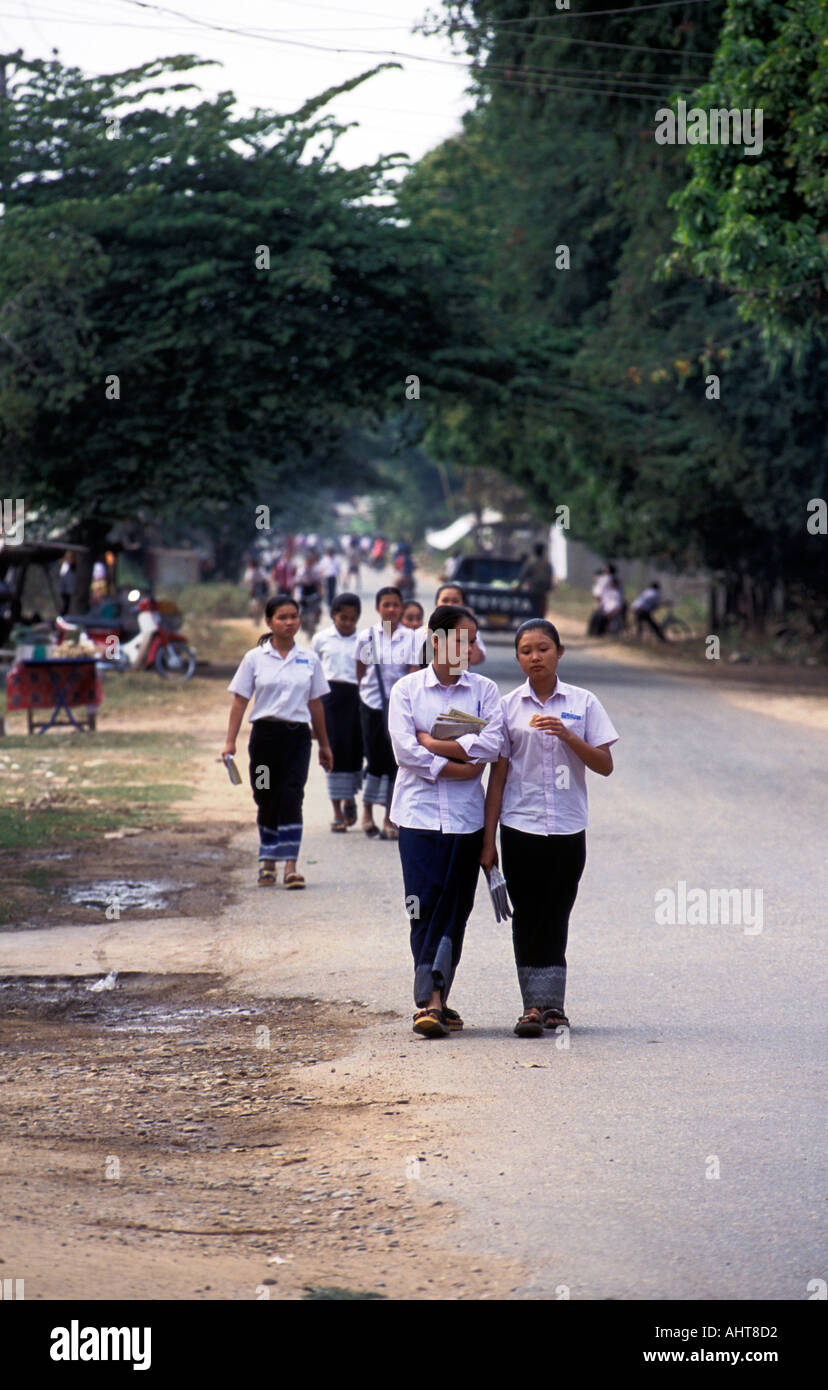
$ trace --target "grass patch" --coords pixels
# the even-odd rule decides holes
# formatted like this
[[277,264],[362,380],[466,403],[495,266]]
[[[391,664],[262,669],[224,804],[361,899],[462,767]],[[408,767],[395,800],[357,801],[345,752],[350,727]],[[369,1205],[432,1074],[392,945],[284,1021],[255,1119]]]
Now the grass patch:
[[43,866],[31,866],[23,870],[22,879],[27,885],[38,890],[47,890],[54,886],[57,875],[54,870]]
[[241,618],[247,616],[249,597],[245,586],[226,582],[209,582],[172,587],[165,591],[163,596],[175,602],[187,620],[203,617],[220,618]]
[[238,663],[246,651],[255,645],[259,636],[267,629],[264,620],[254,623],[247,617],[242,619],[216,620],[209,618],[199,618],[188,626],[188,633],[200,659],[215,663]]
[[28,736],[8,738],[0,745],[0,775],[3,781],[4,804],[0,809],[0,850],[26,850],[100,835],[105,831],[121,827],[149,828],[172,824],[178,818],[171,804],[194,796],[194,788],[181,778],[189,765],[202,755],[197,740],[190,735],[141,731],[90,735],[75,734],[47,741]]

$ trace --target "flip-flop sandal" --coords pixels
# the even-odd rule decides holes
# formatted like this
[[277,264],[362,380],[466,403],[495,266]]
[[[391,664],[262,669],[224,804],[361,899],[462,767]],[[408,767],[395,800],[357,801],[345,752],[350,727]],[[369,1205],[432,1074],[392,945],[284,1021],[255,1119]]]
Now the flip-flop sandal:
[[379,832],[379,838],[386,841],[398,841],[399,837],[396,830],[389,832],[384,829]]
[[442,1012],[447,1025],[450,1031],[458,1031],[463,1028],[464,1022],[460,1015],[454,1010],[444,1005]]
[[377,838],[381,837],[381,832],[375,824],[370,827],[363,826],[363,830],[366,836],[370,838]]
[[542,1036],[544,1025],[540,1011],[535,1008],[529,1008],[519,1019],[514,1028],[514,1033],[518,1036],[527,1037]]
[[543,1012],[543,1026],[548,1029],[553,1029],[562,1026],[570,1027],[570,1023],[568,1017],[564,1014],[552,1009],[548,1009]]
[[343,807],[345,825],[350,826],[356,824],[357,818],[357,807],[354,801],[350,800],[344,802]]
[[304,889],[306,886],[306,881],[303,875],[295,872],[286,875],[284,881],[284,886],[288,889]]
[[333,833],[343,833],[347,831],[348,825],[343,819],[338,821],[332,821],[330,824],[330,828]]
[[440,1037],[448,1035],[449,1030],[446,1023],[443,1011],[435,1008],[419,1010],[413,1017],[413,1031],[425,1037]]
[[257,883],[260,886],[272,886],[276,884],[276,875],[274,871],[259,868]]

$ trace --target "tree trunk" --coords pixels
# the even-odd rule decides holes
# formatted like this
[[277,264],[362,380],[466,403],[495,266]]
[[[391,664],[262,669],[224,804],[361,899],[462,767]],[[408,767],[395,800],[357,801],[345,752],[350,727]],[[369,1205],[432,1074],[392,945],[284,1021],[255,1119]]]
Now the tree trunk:
[[108,520],[97,518],[87,518],[76,524],[69,533],[69,538],[89,549],[78,554],[74,593],[72,599],[72,611],[79,615],[87,612],[90,604],[90,590],[92,578],[92,567],[96,560],[102,559],[106,549],[106,540],[111,524]]

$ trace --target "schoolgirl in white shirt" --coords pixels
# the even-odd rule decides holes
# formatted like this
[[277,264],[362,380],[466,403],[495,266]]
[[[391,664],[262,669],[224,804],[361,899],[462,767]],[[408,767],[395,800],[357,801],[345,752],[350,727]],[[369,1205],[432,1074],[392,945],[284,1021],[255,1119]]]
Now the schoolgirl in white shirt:
[[610,748],[619,737],[603,706],[590,691],[561,682],[556,671],[564,650],[555,626],[539,617],[521,624],[515,638],[516,657],[527,680],[502,700],[503,732],[501,755],[488,781],[482,864],[487,873],[498,861],[495,838],[499,820],[504,873],[513,907],[513,945],[524,1010],[513,1031],[520,1036],[533,1036],[570,1022],[564,1013],[568,925],[586,858],[587,794],[586,769],[608,776],[614,768]]
[[229,716],[227,736],[222,756],[235,755],[237,737],[249,698],[254,697],[249,745],[249,770],[259,829],[259,886],[271,886],[276,882],[275,863],[284,862],[284,883],[287,888],[305,888],[305,877],[296,871],[302,833],[302,806],[310,759],[311,723],[319,743],[319,762],[327,772],[334,766],[321,699],[330,690],[318,656],[307,648],[296,646],[294,639],[299,626],[299,606],[290,595],[282,594],[269,598],[264,613],[270,631],[261,638],[258,645],[245,654],[228,688],[234,697]]
[[330,690],[322,699],[326,724],[333,754],[333,769],[327,773],[327,787],[333,810],[332,832],[345,833],[357,820],[356,798],[362,779],[363,746],[356,655],[359,638],[357,627],[361,611],[361,601],[355,593],[343,592],[333,599],[331,609],[332,625],[313,637],[311,647],[320,659]]
[[[426,1037],[439,1037],[463,1027],[463,1020],[447,1003],[461,953],[466,925],[473,906],[482,850],[485,799],[480,778],[487,764],[497,759],[501,748],[501,700],[495,682],[468,670],[476,639],[477,624],[469,610],[457,605],[438,606],[429,621],[429,648],[434,654],[433,663],[396,681],[389,701],[389,730],[398,766],[390,817],[399,828],[399,843],[414,965],[414,1031]],[[437,739],[429,733],[437,717],[451,707],[487,720],[483,730],[454,739]]]
[[[356,655],[363,742],[367,766],[363,799],[362,829],[368,837],[397,840],[397,831],[390,817],[390,807],[397,768],[388,732],[388,710],[390,695],[395,682],[419,664],[418,634],[401,623],[403,601],[399,589],[394,586],[382,586],[374,598],[380,622],[360,632]],[[385,814],[381,831],[373,821],[373,805],[381,805]]]

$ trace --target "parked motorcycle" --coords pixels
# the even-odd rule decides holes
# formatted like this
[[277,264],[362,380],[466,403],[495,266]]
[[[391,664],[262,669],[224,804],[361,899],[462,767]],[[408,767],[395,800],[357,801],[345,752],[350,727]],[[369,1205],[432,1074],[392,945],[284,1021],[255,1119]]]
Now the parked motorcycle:
[[158,601],[133,589],[126,597],[131,611],[137,621],[137,632],[125,638],[123,633],[134,631],[134,625],[122,612],[109,618],[102,615],[88,615],[81,619],[57,618],[57,627],[64,640],[81,625],[100,653],[102,667],[122,670],[154,668],[162,678],[184,681],[191,678],[195,671],[196,661],[194,653],[179,630],[182,615],[173,603],[163,600]]

